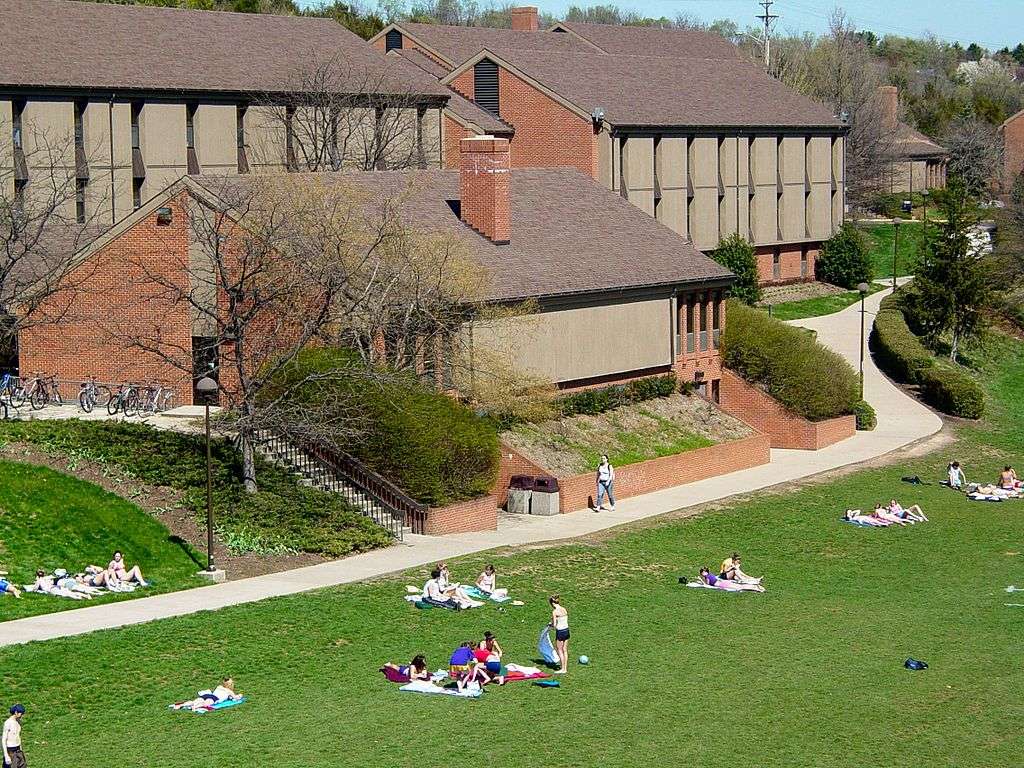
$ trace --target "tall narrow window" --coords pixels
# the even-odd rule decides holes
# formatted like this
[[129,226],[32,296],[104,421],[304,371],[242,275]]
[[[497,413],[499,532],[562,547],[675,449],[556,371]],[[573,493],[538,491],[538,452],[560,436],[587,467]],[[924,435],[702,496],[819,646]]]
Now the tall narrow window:
[[777,245],[773,251],[773,258],[772,267],[774,280],[781,280],[781,254],[780,249]]
[[425,148],[424,145],[424,124],[426,113],[426,109],[421,107],[417,108],[416,127],[416,140],[418,167],[424,170],[427,166]]
[[144,179],[137,177],[133,179],[132,191],[133,197],[133,206],[136,210],[141,207],[142,197],[142,187]]
[[237,159],[238,173],[243,174],[249,172],[246,148],[245,117],[246,117],[247,105],[238,105],[236,108],[236,135]]
[[197,107],[195,104],[186,104],[186,120],[185,133],[186,147],[190,149],[195,149],[195,133],[194,124]]
[[686,349],[687,353],[693,353],[695,350],[695,315],[696,299],[695,295],[691,294],[686,297],[686,322]]
[[619,189],[620,195],[624,198],[628,198],[628,185],[626,175],[628,144],[628,138],[624,136],[619,138],[618,168],[619,172]]
[[483,59],[474,65],[474,99],[478,105],[496,115],[500,115],[499,88],[499,82],[498,65],[494,62],[487,59]]
[[805,244],[801,246],[801,263],[800,268],[801,278],[806,278],[808,275],[808,246]]
[[80,102],[75,102],[73,106],[74,114],[74,138],[76,151],[84,150],[84,115],[85,105]]
[[141,149],[140,123],[142,108],[142,104],[137,102],[131,103],[131,140],[133,149]]
[[286,165],[288,170],[292,171],[296,170],[297,166],[294,148],[294,119],[296,110],[294,106],[287,106],[285,112]]
[[15,213],[20,214],[24,214],[25,189],[27,185],[27,180],[21,179],[15,179],[14,184],[14,191],[13,208]]
[[712,296],[712,347],[717,350],[719,347],[721,328],[721,292],[715,292]]
[[76,194],[75,198],[76,210],[76,222],[79,224],[84,224],[86,215],[85,208],[86,188],[87,180],[79,177],[76,181]]
[[25,106],[25,102],[19,100],[12,102],[12,136],[13,144],[15,149],[23,149],[23,113]]
[[699,309],[700,345],[700,351],[707,351],[709,347],[708,330],[708,300],[709,294],[702,294]]
[[387,32],[385,38],[385,48],[386,52],[393,50],[401,50],[403,47],[403,37],[401,32],[395,28]]

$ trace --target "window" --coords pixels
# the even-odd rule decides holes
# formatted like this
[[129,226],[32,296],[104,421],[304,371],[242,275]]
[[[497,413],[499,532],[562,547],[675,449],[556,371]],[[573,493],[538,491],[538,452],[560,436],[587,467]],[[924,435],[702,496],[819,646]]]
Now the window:
[[483,59],[474,65],[474,101],[481,107],[496,115],[500,115],[498,67],[496,63],[487,59]]
[[713,402],[717,404],[720,403],[720,379],[713,379],[711,382],[711,398]]
[[24,213],[25,189],[28,182],[24,179],[15,179],[14,184],[14,195],[13,204],[14,212],[19,214]]
[[142,197],[142,187],[144,179],[136,177],[137,178],[133,178],[132,192],[133,196],[133,206],[136,210],[141,207]]
[[777,280],[781,279],[781,253],[779,247],[775,247],[773,251],[772,273],[773,279]]
[[236,108],[236,139],[238,172],[241,174],[248,173],[249,169],[246,150],[245,118],[247,109],[247,105],[238,105]]
[[136,102],[131,104],[131,140],[133,149],[141,149],[140,122],[142,107],[141,103]]
[[800,273],[802,278],[806,278],[808,275],[808,246],[805,244],[801,246],[801,260]]
[[426,109],[421,107],[417,108],[416,131],[417,161],[418,168],[424,169],[427,167],[426,154],[424,148],[424,121],[426,113]]
[[686,349],[687,353],[693,353],[695,350],[695,305],[696,297],[692,294],[687,297],[686,302]]
[[387,32],[385,38],[385,48],[386,52],[393,50],[401,50],[403,47],[403,37],[401,32],[395,28]]
[[12,136],[13,144],[15,149],[23,149],[23,113],[25,106],[25,101],[14,101],[12,104]]
[[296,110],[294,106],[288,106],[285,113],[286,143],[286,163],[287,169],[291,171],[296,169],[296,163],[294,149],[294,129],[293,124]]
[[74,102],[74,137],[76,150],[84,150],[84,116],[85,104],[80,102]]
[[173,222],[173,210],[169,207],[160,207],[156,213],[156,222],[157,226],[170,226]]
[[79,224],[85,224],[85,203],[87,179],[79,178],[76,181],[76,193],[75,197],[76,211],[76,222]]
[[195,135],[194,122],[197,109],[197,106],[189,103],[186,107],[186,128],[185,133],[186,147],[190,149],[195,149]]
[[621,196],[628,199],[628,187],[626,179],[626,164],[627,146],[628,138],[623,136],[619,138],[618,168],[619,172],[619,191]]
[[700,343],[700,350],[704,351],[708,350],[708,305],[707,296],[704,296],[699,308]]
[[717,350],[719,346],[721,327],[721,294],[717,292],[712,295],[712,347]]

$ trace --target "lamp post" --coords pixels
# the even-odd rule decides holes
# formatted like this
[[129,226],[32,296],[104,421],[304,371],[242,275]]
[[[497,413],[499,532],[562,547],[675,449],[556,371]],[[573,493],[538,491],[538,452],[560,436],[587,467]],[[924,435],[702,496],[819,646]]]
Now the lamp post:
[[195,384],[195,390],[201,397],[204,404],[206,452],[207,496],[207,568],[200,574],[215,581],[224,581],[224,572],[215,568],[213,551],[214,525],[212,503],[212,467],[211,444],[210,407],[211,401],[218,391],[219,387],[217,382],[209,376],[204,376]]
[[860,294],[861,307],[860,342],[860,346],[859,357],[860,361],[859,368],[859,389],[860,399],[863,400],[864,392],[864,360],[865,338],[865,298],[869,289],[869,285],[863,281],[857,287]]
[[923,225],[926,230],[927,224],[927,204],[929,196],[929,189],[924,189],[921,193],[923,201]]
[[893,261],[892,276],[892,291],[895,292],[897,287],[896,279],[897,275],[898,234],[901,221],[898,217],[893,219],[894,235]]

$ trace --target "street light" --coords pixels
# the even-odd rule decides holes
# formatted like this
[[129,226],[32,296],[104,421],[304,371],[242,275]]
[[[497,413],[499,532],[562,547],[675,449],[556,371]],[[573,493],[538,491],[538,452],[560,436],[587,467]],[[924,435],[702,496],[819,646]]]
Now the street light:
[[212,469],[211,446],[210,403],[219,388],[217,382],[209,376],[204,376],[195,384],[195,390],[201,397],[204,403],[205,415],[207,493],[207,537],[208,561],[204,575],[208,574],[216,580],[212,575],[218,573],[214,564],[213,545],[213,533],[214,527],[212,503]]
[[897,287],[896,281],[897,271],[898,236],[901,221],[898,217],[893,219],[894,235],[893,261],[892,276],[892,291],[895,292]]
[[926,230],[927,224],[927,204],[929,196],[929,189],[924,189],[921,193],[923,201],[923,225]]
[[860,361],[859,384],[860,399],[863,400],[864,394],[864,361],[865,339],[865,298],[869,290],[869,286],[866,282],[862,282],[856,287],[860,294],[861,308],[860,343]]

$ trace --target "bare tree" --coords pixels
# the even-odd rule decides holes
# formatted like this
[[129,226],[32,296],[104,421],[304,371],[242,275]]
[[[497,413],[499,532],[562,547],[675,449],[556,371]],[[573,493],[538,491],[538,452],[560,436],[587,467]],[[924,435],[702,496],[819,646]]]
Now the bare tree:
[[996,127],[970,113],[964,113],[954,120],[943,138],[943,143],[949,152],[948,173],[960,178],[969,194],[975,197],[981,197],[993,192],[993,187],[998,187],[1003,166],[1003,144]]
[[[102,203],[106,193],[106,185],[89,185],[82,176],[89,163],[83,149],[76,152],[75,137],[70,131],[65,134],[27,123],[13,128],[13,142],[0,152],[0,349],[12,349],[20,332],[35,325],[59,321],[70,306],[76,286],[88,277],[88,267],[75,268],[73,258],[76,252],[108,223],[101,212],[108,208]],[[49,301],[59,293],[60,301]]]
[[374,170],[437,167],[440,156],[440,131],[435,110],[429,111],[421,95],[396,84],[402,62],[393,61],[394,69],[369,69],[339,56],[327,61],[313,61],[303,68],[290,92],[265,94],[256,100],[253,112],[261,117],[260,135],[251,146],[257,163],[300,171]]

